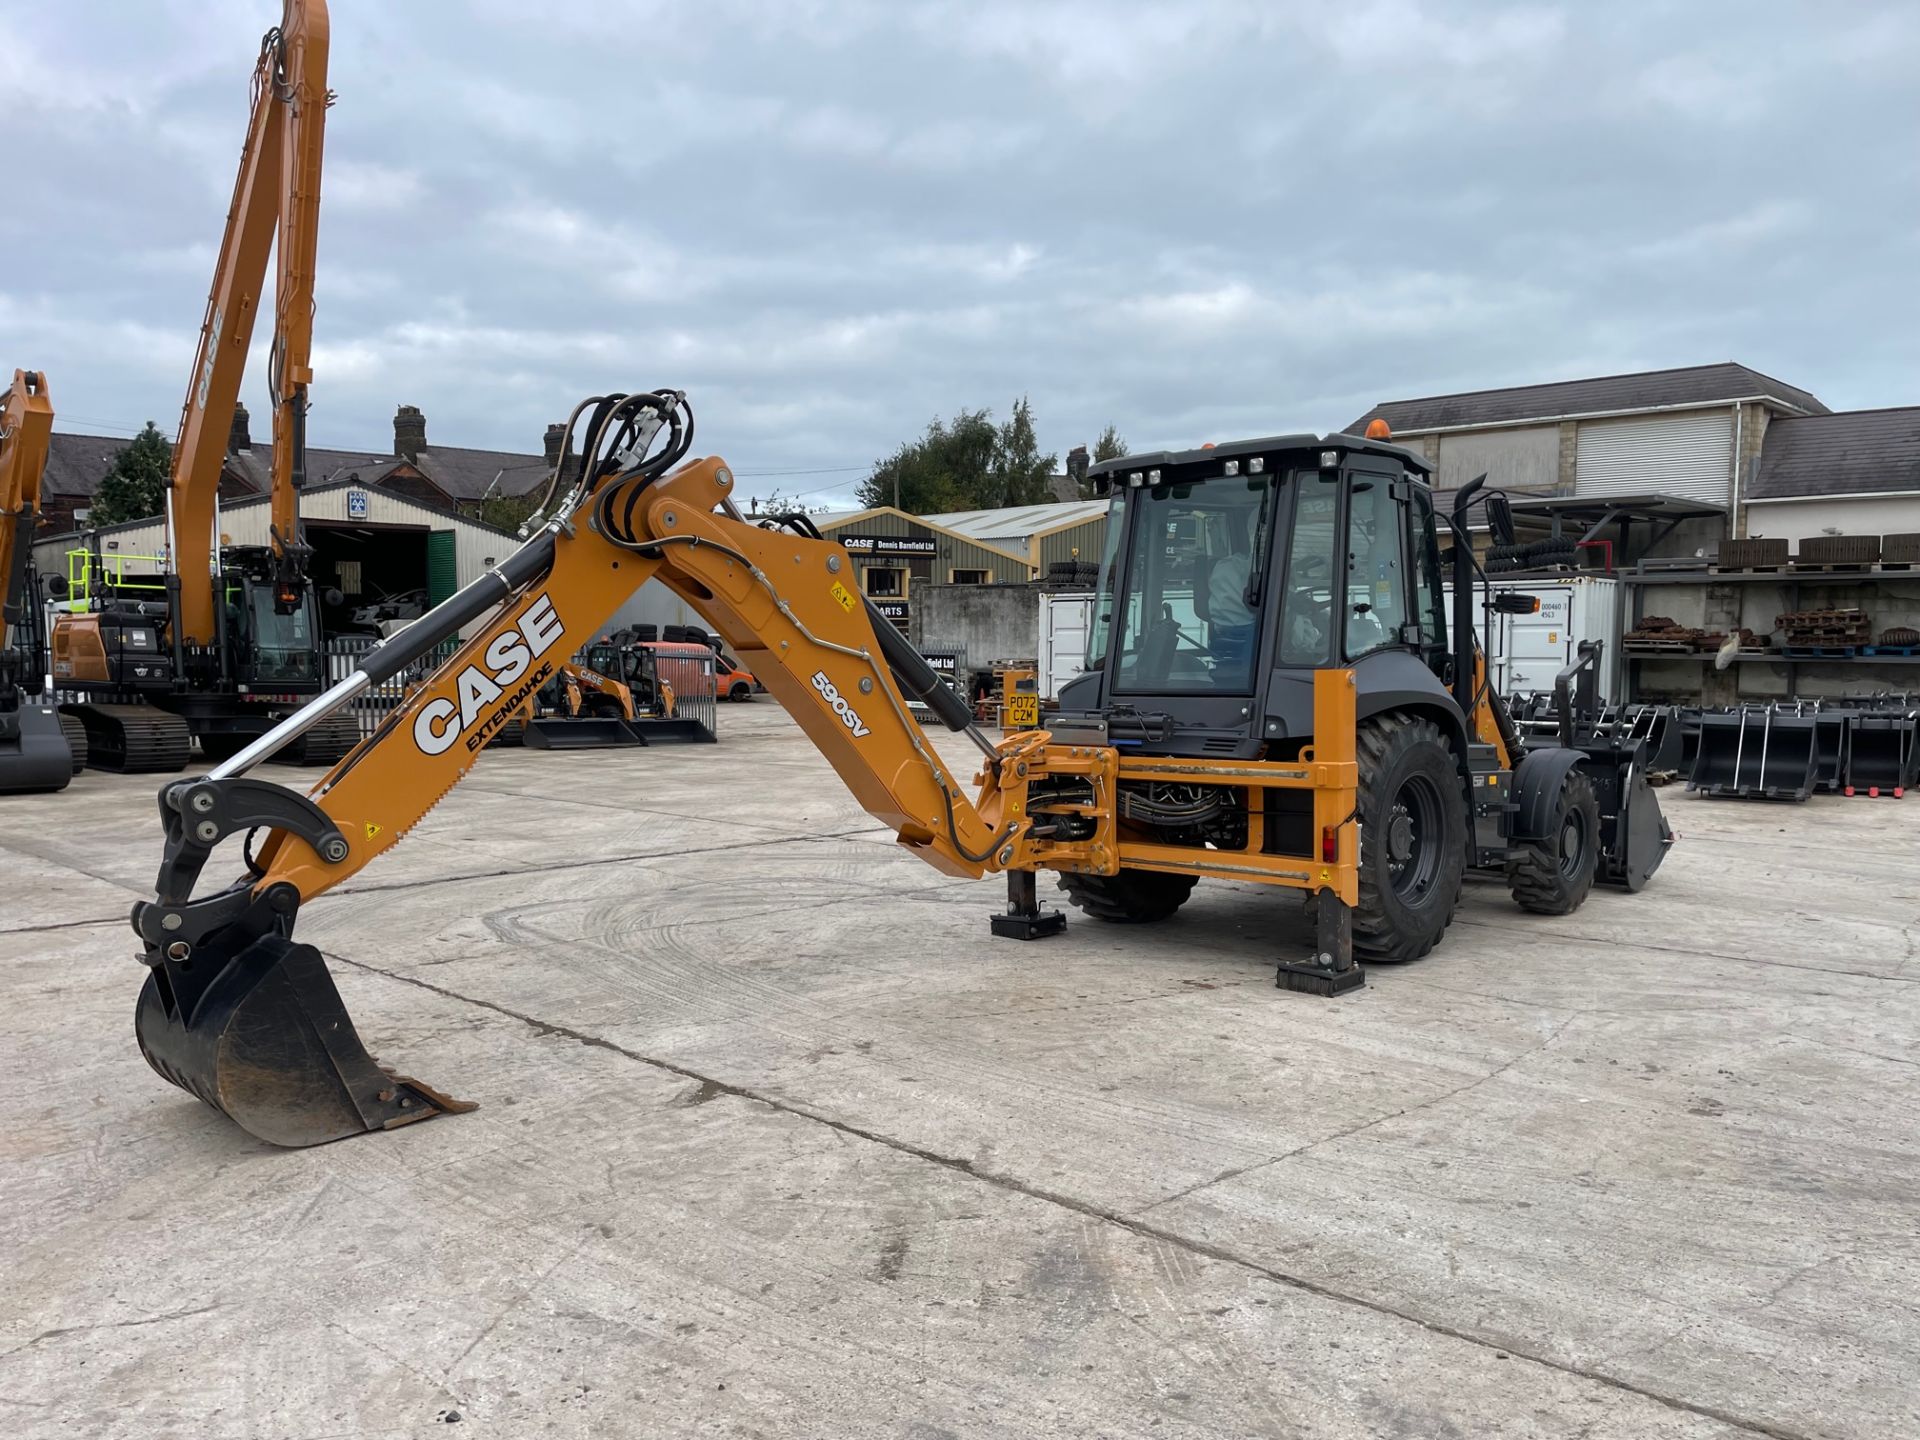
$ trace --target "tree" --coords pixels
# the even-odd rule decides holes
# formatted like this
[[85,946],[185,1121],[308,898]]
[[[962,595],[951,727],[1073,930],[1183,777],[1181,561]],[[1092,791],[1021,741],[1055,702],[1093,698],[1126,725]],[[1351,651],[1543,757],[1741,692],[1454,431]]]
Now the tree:
[[478,503],[476,517],[480,522],[517,536],[521,527],[533,514],[546,489],[542,484],[519,496],[488,495]]
[[1123,457],[1128,453],[1127,441],[1118,433],[1116,426],[1110,423],[1105,428],[1095,443],[1091,459],[1096,463]]
[[989,498],[984,508],[1041,504],[1052,500],[1051,478],[1057,459],[1057,454],[1040,455],[1029,400],[1024,396],[1015,403],[1012,415],[998,432],[998,449],[990,478]]
[[119,453],[107,475],[102,480],[91,503],[89,525],[97,526],[150,518],[164,513],[171,462],[171,444],[150,420],[140,434]]
[[996,427],[988,410],[960,410],[949,423],[936,416],[919,439],[902,444],[893,454],[877,462],[857,493],[864,506],[896,506],[911,515],[1043,502],[1051,497],[1048,482],[1056,457],[1039,455],[1030,406],[1022,397],[1008,422]]
[[764,498],[756,496],[749,498],[749,517],[792,514],[797,513],[807,515],[825,513],[833,509],[832,505],[815,503],[805,503],[799,498],[789,498],[777,489]]

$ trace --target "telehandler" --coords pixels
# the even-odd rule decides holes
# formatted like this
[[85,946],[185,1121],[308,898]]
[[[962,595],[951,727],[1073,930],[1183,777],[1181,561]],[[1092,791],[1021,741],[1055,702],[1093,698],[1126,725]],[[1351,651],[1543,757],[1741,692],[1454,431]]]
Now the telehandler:
[[[1638,890],[1671,841],[1641,770],[1639,741],[1521,749],[1478,656],[1471,620],[1473,559],[1465,522],[1479,482],[1460,491],[1452,516],[1456,614],[1444,613],[1438,524],[1424,461],[1379,437],[1291,435],[1125,458],[1097,471],[1112,507],[1086,676],[1068,687],[1051,728],[988,739],[963,702],[860,595],[848,554],[797,516],[752,525],[733,504],[734,474],[720,458],[691,459],[693,414],[679,391],[593,397],[573,413],[562,455],[587,411],[581,470],[521,550],[363,658],[360,669],[207,774],[166,784],[159,798],[166,843],[155,896],[132,916],[149,972],[136,1009],[137,1040],[157,1072],[276,1145],[310,1145],[464,1108],[430,1086],[383,1070],[364,1050],[318,950],[293,938],[300,908],[392,847],[472,766],[481,749],[646,580],[659,579],[735,647],[871,814],[895,831],[900,845],[951,876],[1006,873],[1009,899],[992,932],[1027,940],[1061,930],[1065,917],[1038,905],[1036,875],[1056,871],[1070,899],[1101,920],[1146,922],[1172,915],[1202,877],[1260,882],[1302,895],[1316,924],[1313,950],[1279,965],[1282,987],[1332,995],[1363,982],[1358,960],[1411,961],[1433,948],[1453,915],[1468,867],[1503,873],[1523,909],[1560,914],[1582,904],[1596,878]],[[465,626],[472,637],[307,795],[248,775],[253,766]],[[980,751],[973,797],[907,710],[912,696]],[[265,831],[237,882],[196,899],[194,884],[222,839]]]

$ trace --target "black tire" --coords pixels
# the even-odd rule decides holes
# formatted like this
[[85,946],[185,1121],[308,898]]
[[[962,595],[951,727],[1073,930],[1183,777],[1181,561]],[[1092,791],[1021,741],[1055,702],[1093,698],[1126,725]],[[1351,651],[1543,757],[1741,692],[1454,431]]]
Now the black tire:
[[1522,909],[1538,914],[1565,915],[1575,911],[1586,899],[1594,883],[1600,848],[1600,815],[1590,778],[1577,767],[1566,772],[1543,830],[1551,838],[1543,842],[1517,842],[1506,859],[1506,878],[1512,896]]
[[618,700],[611,696],[603,695],[593,695],[586,698],[583,708],[583,715],[594,718],[623,718],[623,709]]
[[1058,884],[1070,903],[1091,917],[1111,923],[1149,923],[1168,919],[1187,901],[1199,877],[1124,868],[1113,876],[1061,873]]
[[1048,567],[1048,583],[1073,585],[1077,583],[1079,578],[1079,568],[1076,561],[1051,562]]
[[1392,712],[1363,721],[1358,732],[1360,848],[1359,901],[1353,912],[1354,954],[1368,962],[1405,962],[1423,957],[1439,942],[1459,903],[1469,844],[1466,804],[1454,755],[1434,722]]
[[752,688],[744,682],[738,682],[731,686],[728,692],[728,699],[735,703],[745,702],[751,699],[752,693]]

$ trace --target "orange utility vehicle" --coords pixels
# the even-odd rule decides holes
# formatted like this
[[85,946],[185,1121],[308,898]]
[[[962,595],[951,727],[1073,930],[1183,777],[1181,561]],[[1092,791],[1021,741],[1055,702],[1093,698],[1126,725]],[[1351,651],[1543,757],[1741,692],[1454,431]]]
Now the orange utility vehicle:
[[[297,507],[306,479],[306,439],[323,138],[327,105],[328,12],[324,0],[287,0],[283,23],[265,33],[254,72],[251,116],[183,410],[167,492],[168,562],[166,574],[136,586],[105,584],[65,598],[52,630],[54,684],[85,699],[65,708],[85,725],[93,765],[121,771],[177,770],[187,762],[191,741],[212,761],[232,755],[322,688],[326,678],[318,616]],[[265,546],[218,548],[215,534],[218,491],[229,431],[272,254],[277,260],[269,382],[272,396],[271,526]],[[358,727],[343,713],[309,729],[283,759],[332,764],[358,741]]]
[[[1478,661],[1471,621],[1472,564],[1464,520],[1480,486],[1464,486],[1450,521],[1459,609],[1449,625],[1427,463],[1382,439],[1296,434],[1109,462],[1094,477],[1114,500],[1086,675],[1066,687],[1050,727],[991,740],[899,632],[862,599],[845,550],[796,516],[750,524],[733,505],[734,474],[721,458],[692,459],[693,415],[678,391],[595,397],[568,424],[590,409],[581,475],[521,551],[364,657],[356,673],[208,774],[167,784],[160,797],[167,842],[155,897],[132,916],[148,972],[135,1018],[139,1044],[157,1072],[273,1143],[304,1146],[463,1108],[435,1089],[377,1066],[361,1044],[318,950],[294,937],[299,910],[389,850],[472,766],[480,750],[645,581],[658,579],[739,650],[864,806],[913,854],[951,876],[1007,875],[1008,903],[990,922],[994,934],[1030,940],[1062,929],[1065,917],[1038,905],[1036,876],[1049,870],[1087,913],[1114,922],[1165,919],[1204,877],[1261,883],[1304,899],[1316,923],[1313,949],[1278,966],[1282,986],[1330,995],[1362,982],[1358,959],[1411,960],[1428,953],[1449,925],[1469,866],[1504,873],[1523,909],[1566,914],[1602,879],[1637,890],[1657,867],[1669,838],[1641,769],[1641,741],[1522,748]],[[258,762],[466,626],[472,638],[307,794],[248,775]],[[217,844],[250,831],[265,832],[234,884],[196,897],[195,885]],[[908,712],[913,697],[978,750],[973,792]]]

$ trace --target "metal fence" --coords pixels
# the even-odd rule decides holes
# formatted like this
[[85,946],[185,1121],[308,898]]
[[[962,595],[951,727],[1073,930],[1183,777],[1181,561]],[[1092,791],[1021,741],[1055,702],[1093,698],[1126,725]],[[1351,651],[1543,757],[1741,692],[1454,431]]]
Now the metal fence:
[[696,722],[717,739],[718,678],[714,652],[709,646],[681,643],[655,643],[651,647],[654,653],[658,676],[674,693],[675,705],[674,718]]
[[[455,653],[463,642],[456,637],[443,642],[434,650],[397,675],[373,685],[360,693],[349,703],[363,737],[370,736],[391,711],[405,700],[410,691]],[[348,677],[378,641],[375,637],[364,635],[332,636],[326,643],[327,685],[331,686]]]

